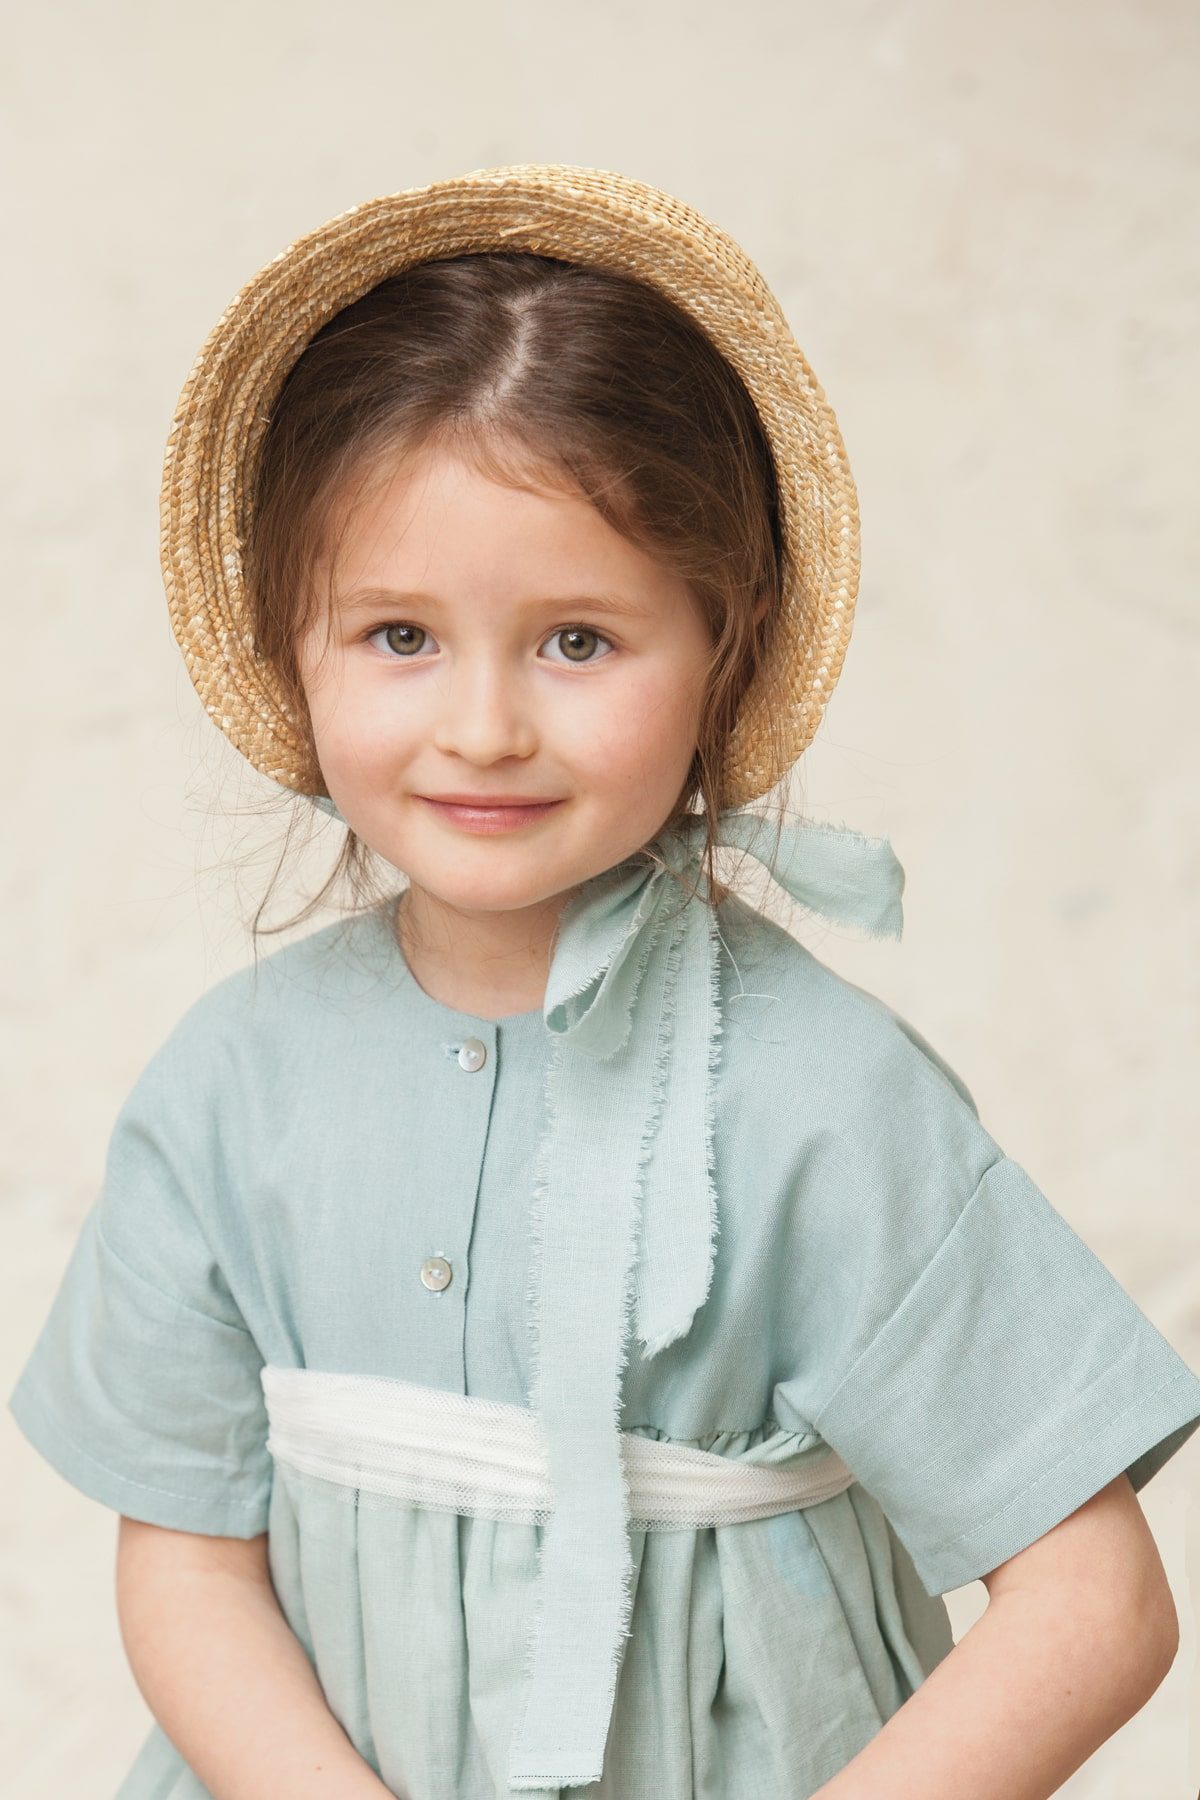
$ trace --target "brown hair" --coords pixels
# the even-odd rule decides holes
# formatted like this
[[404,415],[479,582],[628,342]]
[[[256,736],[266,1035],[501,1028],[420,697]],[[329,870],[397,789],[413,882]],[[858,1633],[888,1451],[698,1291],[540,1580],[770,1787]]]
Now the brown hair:
[[[318,592],[312,572],[330,552],[330,521],[348,493],[360,498],[393,471],[400,457],[431,444],[453,444],[493,479],[519,486],[549,479],[583,495],[610,525],[686,580],[712,636],[700,740],[667,826],[703,808],[703,870],[719,903],[727,891],[713,869],[715,814],[722,808],[721,769],[739,705],[751,682],[771,679],[772,645],[785,569],[775,470],[766,434],[742,380],[694,320],[660,291],[623,273],[523,252],[474,254],[424,262],[381,282],[325,323],[292,366],[272,409],[259,461],[244,566],[256,646],[272,661],[300,718],[308,715],[297,664],[297,643],[331,598]],[[255,935],[285,930],[308,916],[343,875],[360,902],[374,898],[370,850],[349,828],[341,855],[321,891],[292,919],[263,928],[264,896],[252,925]]]

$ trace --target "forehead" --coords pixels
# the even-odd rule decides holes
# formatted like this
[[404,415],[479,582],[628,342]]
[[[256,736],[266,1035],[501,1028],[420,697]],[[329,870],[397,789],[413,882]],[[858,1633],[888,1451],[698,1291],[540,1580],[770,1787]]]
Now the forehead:
[[590,504],[566,468],[516,442],[464,433],[451,439],[435,433],[422,443],[361,454],[338,480],[326,502],[326,517],[339,527],[360,529],[384,512],[436,505],[472,489],[492,488],[511,495],[523,493]]
[[462,451],[435,446],[362,471],[331,516],[332,592],[340,605],[358,605],[365,594],[416,591],[430,597],[460,589],[485,599],[536,597],[582,588],[593,592],[598,582],[618,603],[622,595],[631,603],[653,590],[677,585],[675,574],[610,524],[563,471],[491,462]]

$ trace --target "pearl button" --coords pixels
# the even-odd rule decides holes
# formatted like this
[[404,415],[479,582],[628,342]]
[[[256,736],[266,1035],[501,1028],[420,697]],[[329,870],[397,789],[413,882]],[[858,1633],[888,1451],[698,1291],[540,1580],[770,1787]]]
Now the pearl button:
[[460,1067],[469,1072],[474,1072],[480,1069],[486,1061],[487,1051],[486,1045],[476,1037],[466,1038],[458,1051],[458,1060]]
[[448,1286],[452,1278],[452,1267],[448,1260],[440,1256],[434,1256],[423,1261],[420,1268],[420,1277],[423,1284],[432,1291],[441,1291]]

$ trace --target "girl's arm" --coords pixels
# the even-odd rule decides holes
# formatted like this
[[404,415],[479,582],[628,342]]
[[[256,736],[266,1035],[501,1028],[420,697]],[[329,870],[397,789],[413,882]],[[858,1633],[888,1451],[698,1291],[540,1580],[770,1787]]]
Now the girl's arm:
[[812,1797],[819,1800],[962,1800],[1048,1800],[1091,1754],[1143,1706],[1164,1678],[1179,1647],[1178,1618],[1156,1544],[1124,1472],[1034,1544],[982,1577],[990,1598],[985,1612],[858,1756]]
[[309,1661],[279,1608],[269,1574],[266,1533],[249,1540],[201,1535],[171,1530],[121,1516],[117,1552],[117,1605],[125,1651],[139,1689],[160,1726],[216,1800],[261,1800],[266,1794],[286,1794],[289,1800],[390,1800],[390,1791],[360,1756],[332,1714]]

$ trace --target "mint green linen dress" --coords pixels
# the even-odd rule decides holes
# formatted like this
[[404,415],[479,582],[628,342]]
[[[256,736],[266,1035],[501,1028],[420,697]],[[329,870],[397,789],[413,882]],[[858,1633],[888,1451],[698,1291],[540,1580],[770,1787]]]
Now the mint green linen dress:
[[[1030,1545],[1124,1469],[1139,1490],[1200,1424],[1200,1381],[984,1125],[962,1080],[911,1025],[734,895],[714,933],[721,1054],[711,1062],[708,1150],[719,1221],[694,1316],[665,1330],[650,1287],[642,1296],[647,1349],[621,1370],[619,1428],[737,1458],[779,1463],[838,1451],[858,1479],[833,1499],[767,1519],[694,1530],[629,1530],[628,1608],[600,1780],[543,1791],[616,1800],[804,1800],[856,1755],[953,1646],[944,1596]],[[204,993],[149,1061],[116,1120],[103,1184],[8,1406],[28,1439],[66,1479],[109,1508],[170,1528],[247,1538],[266,1531],[275,1592],[339,1722],[391,1791],[410,1800],[490,1800],[507,1795],[544,1528],[430,1509],[300,1474],[268,1453],[263,1365],[388,1376],[527,1407],[537,1392],[530,1295],[584,1305],[567,1260],[538,1260],[531,1201],[547,1105],[552,1000],[584,992],[577,969],[543,1010],[492,1020],[447,1008],[419,988],[395,939],[391,902],[289,944]],[[203,1800],[206,1790],[156,1724],[116,1800]],[[595,1013],[639,1004],[615,982],[584,993]],[[610,1135],[598,1125],[574,1150],[603,1173]],[[450,1263],[450,1284],[432,1291],[419,1275],[431,1255]],[[648,1180],[642,1230],[664,1232]],[[627,913],[613,942],[636,941]],[[459,1060],[467,1037],[485,1054]]]

